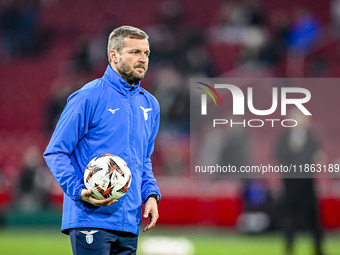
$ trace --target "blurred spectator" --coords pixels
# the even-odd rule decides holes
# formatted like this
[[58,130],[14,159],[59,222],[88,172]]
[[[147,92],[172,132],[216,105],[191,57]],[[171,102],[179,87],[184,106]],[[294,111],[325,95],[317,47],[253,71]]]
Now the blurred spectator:
[[12,195],[9,190],[10,190],[10,185],[8,185],[9,181],[8,179],[2,171],[3,171],[2,166],[0,168],[0,229],[5,223],[5,216],[6,210],[11,199],[11,195]]
[[321,54],[318,54],[310,58],[310,60],[308,64],[308,72],[309,76],[314,77],[327,77],[328,72],[330,69],[330,64],[328,60]]
[[18,22],[20,14],[18,9],[14,3],[14,1],[9,0],[2,3],[4,4],[1,7],[0,20],[1,32],[3,39],[3,46],[6,57],[9,57],[13,55],[16,51],[18,47],[17,44],[19,43],[16,38],[17,36],[17,32]]
[[[287,174],[283,180],[284,188],[284,199],[283,203],[284,207],[283,225],[286,241],[286,254],[289,255],[293,254],[293,245],[296,233],[301,227],[307,227],[300,223],[305,223],[312,234],[314,239],[314,255],[322,255],[322,230],[319,221],[317,195],[315,188],[315,180],[311,174],[306,173],[300,178],[295,178]],[[316,135],[310,128],[310,117],[305,115],[297,108],[290,112],[290,118],[294,119],[298,121],[298,126],[289,129],[280,136],[277,145],[277,158],[280,164],[287,166],[292,164],[297,166],[301,165],[318,163],[321,153],[320,143]]]
[[176,125],[176,128],[172,131],[179,132],[189,134],[190,128],[190,105],[189,92],[187,88],[188,87],[183,87],[183,89],[179,90],[174,99],[174,100],[169,109],[168,116],[169,120],[172,124],[172,126]]
[[[249,146],[248,139],[249,138],[247,130],[244,127],[236,125],[231,128],[229,128],[224,131],[223,142],[223,146],[221,149],[220,154],[219,165],[228,165],[235,166],[238,170],[242,166],[248,165],[249,159],[249,154],[248,150]],[[233,118],[236,123],[237,121],[242,122],[237,118]]]
[[69,80],[64,80],[63,78],[59,78],[58,80],[53,83],[51,90],[51,97],[48,102],[46,108],[46,129],[47,133],[49,133],[53,131],[60,116],[66,104],[67,99],[70,94],[75,90],[75,86],[69,85],[74,83]]
[[262,27],[265,26],[266,18],[266,17],[263,6],[262,6],[260,1],[256,0],[249,0],[247,1],[246,2],[246,8],[248,23],[252,26]]
[[26,149],[24,156],[23,163],[21,170],[21,174],[19,178],[18,189],[16,194],[16,202],[19,209],[25,211],[34,211],[46,208],[49,204],[48,194],[53,178],[49,171],[43,163],[42,158],[42,153],[36,146],[32,146]]
[[93,38],[92,39],[89,45],[89,56],[90,62],[94,70],[98,69],[100,70],[107,65],[107,39],[115,27],[119,27],[118,26],[113,24],[118,22],[114,22],[110,21],[109,25],[106,25],[101,33]]
[[[239,170],[241,166],[247,165],[248,161],[248,135],[246,129],[243,127],[235,126],[227,128],[223,125],[217,125],[212,133],[210,123],[205,123],[200,126],[201,130],[199,132],[199,142],[197,146],[197,159],[198,165],[214,165],[227,166],[229,165],[235,167]],[[233,120],[236,122],[239,120],[237,118]],[[221,173],[221,175],[226,175],[226,173]]]
[[73,73],[89,75],[89,74],[101,69],[104,66],[106,66],[108,60],[107,57],[107,39],[114,26],[106,26],[102,33],[97,36],[88,37],[90,36],[84,36],[79,39],[70,61],[70,69]]
[[330,12],[332,19],[333,24],[332,24],[335,31],[337,35],[339,35],[340,29],[340,0],[331,0],[330,8]]
[[8,0],[3,4],[0,16],[1,32],[3,37],[4,51],[6,57],[11,57],[19,55],[30,55],[36,53],[38,44],[37,17],[38,19],[39,2],[36,0]]
[[[219,22],[208,31],[208,38],[210,38],[210,44],[215,45],[223,44],[229,46],[232,51],[236,51],[231,46],[238,46],[236,59],[230,64],[234,67],[245,65],[251,68],[254,67],[260,67],[258,61],[259,55],[264,47],[269,47],[265,44],[268,43],[268,31],[266,25],[267,18],[260,1],[255,0],[253,1],[232,1],[234,2],[226,1],[222,2],[219,12],[216,16],[220,17]],[[221,51],[221,55],[223,55],[227,62],[230,57],[228,53]],[[263,52],[261,57],[263,58],[265,52]]]
[[154,77],[150,88],[154,90],[154,94],[161,104],[161,132],[174,132],[189,133],[189,108],[189,91],[186,85],[187,77],[211,77],[215,75],[215,70],[208,52],[205,47],[204,32],[201,28],[197,29],[189,25],[185,6],[181,1],[173,0],[168,0],[161,3],[160,8],[157,13],[155,24],[146,28],[150,35],[150,43],[152,47],[150,58],[153,65],[151,68]]
[[210,123],[201,123],[201,130],[196,133],[195,141],[198,144],[193,148],[197,150],[195,161],[199,165],[206,165],[204,166],[220,164],[221,157],[221,153],[225,144],[226,137],[228,133],[228,129],[226,132],[226,128],[219,126],[214,127],[214,132],[211,132],[211,128]]
[[265,22],[266,18],[259,1],[246,1],[244,2],[223,2],[219,10],[220,14],[216,15],[221,17],[220,23],[210,30],[212,40],[216,43],[221,42],[229,44],[239,44],[252,51],[257,51],[264,43],[266,34],[265,27]]
[[265,231],[269,229],[271,225],[272,221],[271,217],[272,215],[272,201],[270,193],[267,184],[264,180],[260,179],[250,179],[245,181],[243,196],[244,206],[243,213],[239,215],[238,222],[238,227],[242,233],[260,233]]
[[162,156],[162,161],[163,159],[162,165],[163,175],[172,176],[179,176],[184,174],[188,168],[188,157],[187,153],[188,149],[185,143],[187,143],[183,137],[177,137],[174,140],[174,134],[169,137],[160,137],[160,140],[165,144],[161,146]]
[[156,20],[155,24],[145,29],[151,35],[149,40],[153,50],[150,56],[152,63],[174,63],[180,64],[180,60],[177,58],[182,58],[183,48],[185,47],[186,37],[190,34],[185,32],[186,30],[183,23],[184,17],[184,7],[180,1],[175,1],[169,0],[163,2],[156,16]]
[[60,116],[66,104],[68,98],[72,93],[78,89],[85,83],[88,81],[88,76],[91,74],[83,75],[75,74],[67,74],[63,76],[57,78],[57,80],[53,82],[50,93],[50,97],[45,108],[46,109],[45,129],[46,133],[53,131]]
[[186,72],[187,76],[194,77],[215,77],[216,75],[216,67],[211,58],[210,57],[209,53],[203,45],[198,45],[189,49],[185,52],[186,62]]
[[93,66],[91,62],[90,55],[90,51],[89,51],[91,39],[84,37],[79,39],[72,57],[71,56],[72,68],[75,73],[91,73],[93,70]]
[[183,83],[185,82],[181,73],[176,70],[173,66],[163,66],[157,68],[152,86],[153,91],[155,96],[160,103],[161,109],[161,130],[164,132],[188,132],[189,126],[189,119],[190,115],[189,110],[189,98],[187,89]]
[[[209,63],[209,58],[208,54],[203,47],[204,42],[203,37],[203,31],[189,26],[185,7],[179,0],[167,0],[162,3],[157,15],[155,24],[145,29],[150,35],[150,44],[152,48],[152,52],[150,58],[154,67],[158,64],[172,65],[183,74],[203,72],[203,75],[211,75],[212,69]],[[202,54],[196,56],[197,53]],[[200,55],[200,59],[196,58]]]
[[319,22],[315,16],[309,11],[303,8],[298,8],[295,10],[294,17],[295,19],[292,25],[291,29],[289,33],[289,47],[293,50],[299,52],[305,52],[313,47],[318,41],[321,35],[321,28]]
[[271,16],[270,29],[270,33],[267,39],[264,44],[261,48],[259,52],[258,60],[259,62],[268,66],[278,65],[285,55],[288,44],[288,37],[290,25],[288,17],[286,13],[282,11],[275,11]]
[[270,196],[270,194],[267,186],[264,180],[260,179],[251,179],[246,181],[244,193],[245,206],[245,210],[248,211],[254,211],[269,212]]

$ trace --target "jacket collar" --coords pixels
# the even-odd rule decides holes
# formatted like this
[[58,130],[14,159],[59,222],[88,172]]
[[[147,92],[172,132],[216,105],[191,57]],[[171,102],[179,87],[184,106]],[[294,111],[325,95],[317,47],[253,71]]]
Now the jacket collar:
[[111,65],[108,65],[108,66],[104,74],[103,79],[108,85],[112,87],[120,93],[124,95],[127,95],[130,91],[132,95],[133,94],[134,94],[141,90],[140,85],[140,81],[134,85],[131,85],[126,82],[119,74],[112,69]]

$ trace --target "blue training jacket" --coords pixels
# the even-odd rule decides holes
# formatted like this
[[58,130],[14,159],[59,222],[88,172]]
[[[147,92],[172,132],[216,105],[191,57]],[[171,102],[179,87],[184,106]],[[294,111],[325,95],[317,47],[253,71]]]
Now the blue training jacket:
[[[87,84],[69,97],[67,103],[45,152],[44,157],[52,173],[64,192],[64,198],[62,224],[62,232],[67,233],[70,228],[91,227],[131,232],[138,235],[142,218],[142,203],[145,203],[149,195],[154,194],[160,196],[160,192],[153,174],[150,157],[154,149],[154,143],[159,127],[160,111],[158,101],[148,92],[140,87],[140,81],[135,85],[130,85],[108,65],[103,77]],[[85,188],[83,180],[84,171],[88,163],[95,157],[107,153],[117,155],[126,161],[131,171],[132,177],[131,185],[125,196],[119,199],[117,203],[107,207],[105,206],[97,207],[85,202],[80,199],[81,190]]]

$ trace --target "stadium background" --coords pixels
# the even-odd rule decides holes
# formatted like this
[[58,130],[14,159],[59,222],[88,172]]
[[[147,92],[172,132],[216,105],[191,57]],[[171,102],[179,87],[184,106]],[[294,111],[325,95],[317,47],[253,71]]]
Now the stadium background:
[[[160,210],[159,229],[147,235],[154,237],[167,235],[184,237],[193,243],[197,254],[226,254],[222,251],[233,246],[230,242],[224,247],[217,247],[227,240],[248,244],[244,250],[236,251],[232,254],[265,254],[262,247],[269,247],[270,254],[281,254],[282,242],[280,237],[279,208],[281,189],[281,179],[267,179],[254,183],[252,191],[257,202],[254,218],[240,225],[240,216],[247,212],[248,200],[244,197],[245,181],[239,180],[208,181],[189,178],[189,98],[188,79],[194,77],[339,77],[340,59],[339,37],[340,29],[340,5],[338,0],[240,1],[211,0],[207,1],[151,1],[33,0],[0,2],[1,45],[0,50],[0,87],[0,242],[7,243],[20,232],[24,242],[27,237],[39,232],[37,239],[41,239],[46,228],[52,228],[46,233],[53,241],[57,240],[62,200],[62,192],[49,173],[41,157],[67,96],[73,91],[94,78],[101,77],[107,64],[106,47],[108,32],[120,25],[126,24],[142,28],[150,34],[151,53],[149,71],[142,85],[157,97],[161,105],[162,122],[153,157],[154,171],[163,195]],[[340,226],[340,182],[336,179],[318,179],[318,187],[320,220],[327,234],[328,249],[335,254],[340,250],[339,244],[332,242]],[[330,162],[337,162],[339,155],[339,121],[336,121],[337,111],[336,107],[315,121],[316,127],[329,117],[335,118],[331,125],[322,129],[321,137]],[[271,147],[275,141],[253,134],[252,143],[261,141],[264,150],[249,150],[249,164],[258,161],[273,162]],[[321,105],[323,100],[337,100],[336,96],[340,91],[340,86],[329,93],[321,89],[312,93],[319,95]],[[298,24],[312,30],[312,37],[294,33]],[[241,234],[259,234],[251,241]],[[255,215],[267,216],[271,219],[268,224]],[[301,36],[299,43],[292,43],[292,35]],[[63,239],[62,246],[69,250],[68,242]],[[167,238],[166,243],[173,245],[174,240]],[[210,247],[210,252],[204,253],[204,247]],[[31,254],[28,246],[23,254]],[[262,253],[255,253],[257,244]],[[23,246],[35,241],[29,240]],[[222,250],[214,252],[213,247]]]

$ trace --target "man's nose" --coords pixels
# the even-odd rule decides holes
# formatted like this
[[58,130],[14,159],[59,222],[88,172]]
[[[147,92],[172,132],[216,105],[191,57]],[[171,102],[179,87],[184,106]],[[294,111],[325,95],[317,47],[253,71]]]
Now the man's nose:
[[147,62],[148,58],[145,54],[141,54],[141,58],[140,56],[139,61],[143,63]]

